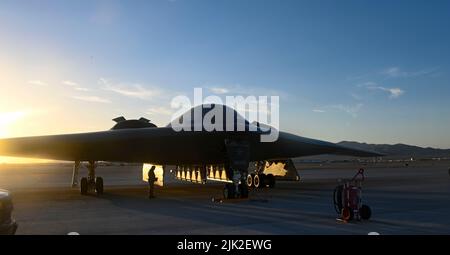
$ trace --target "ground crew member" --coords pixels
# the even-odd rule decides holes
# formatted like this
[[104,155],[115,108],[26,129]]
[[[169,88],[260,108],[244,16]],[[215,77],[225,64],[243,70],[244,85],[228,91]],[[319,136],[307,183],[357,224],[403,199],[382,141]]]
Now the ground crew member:
[[157,179],[154,172],[155,168],[155,166],[152,166],[149,171],[148,174],[149,193],[149,199],[154,198],[154,182],[158,181],[157,180]]

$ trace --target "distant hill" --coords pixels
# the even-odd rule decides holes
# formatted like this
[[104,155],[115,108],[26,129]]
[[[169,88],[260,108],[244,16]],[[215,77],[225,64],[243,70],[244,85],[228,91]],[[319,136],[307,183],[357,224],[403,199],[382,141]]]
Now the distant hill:
[[439,149],[428,147],[425,148],[417,146],[402,144],[396,144],[392,145],[386,144],[372,144],[362,143],[350,141],[344,141],[337,143],[340,145],[352,148],[378,152],[384,154],[389,157],[410,157],[417,158],[440,157],[450,157],[450,149]]

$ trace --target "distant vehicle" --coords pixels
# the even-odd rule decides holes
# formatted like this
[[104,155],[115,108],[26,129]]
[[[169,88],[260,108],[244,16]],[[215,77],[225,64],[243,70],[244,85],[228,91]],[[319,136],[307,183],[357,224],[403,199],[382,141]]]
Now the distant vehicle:
[[0,235],[14,235],[18,227],[17,223],[15,221],[12,216],[13,205],[10,193],[6,190],[4,190],[0,189]]
[[[273,142],[261,142],[260,137],[278,129],[265,130],[262,123],[251,123],[234,110],[226,106],[211,104],[194,107],[164,127],[157,127],[144,117],[138,120],[127,120],[123,117],[114,118],[115,126],[110,130],[98,132],[58,135],[0,139],[0,156],[19,156],[70,161],[75,161],[72,186],[78,186],[78,170],[82,161],[88,162],[88,176],[80,179],[80,190],[83,195],[92,190],[98,194],[103,194],[103,179],[94,173],[99,161],[137,163],[148,163],[160,166],[163,172],[169,170],[168,166],[174,166],[176,175],[180,179],[202,184],[209,180],[225,182],[224,195],[227,198],[248,197],[248,188],[269,187],[274,187],[274,174],[267,174],[260,170],[281,162],[290,166],[290,158],[323,154],[351,155],[358,157],[376,157],[382,155],[378,153],[350,148],[332,143],[298,136],[284,132],[280,132],[277,140]],[[202,120],[214,113],[219,112],[222,117],[215,119],[218,129],[211,131],[202,126]],[[254,162],[259,163],[254,175],[248,172],[249,165]],[[175,130],[171,124],[182,124],[187,129]],[[201,118],[197,119],[197,114],[201,114]],[[144,164],[144,169],[150,166]],[[242,124],[240,130],[238,123]]]

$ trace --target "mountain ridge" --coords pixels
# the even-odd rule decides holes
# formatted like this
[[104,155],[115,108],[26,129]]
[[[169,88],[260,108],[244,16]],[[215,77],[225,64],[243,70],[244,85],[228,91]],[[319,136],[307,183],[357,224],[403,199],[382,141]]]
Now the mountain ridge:
[[430,147],[422,147],[414,145],[410,145],[401,143],[393,144],[372,144],[353,141],[342,141],[336,144],[351,148],[364,150],[368,151],[372,151],[384,154],[387,156],[397,156],[420,157],[450,157],[450,149],[442,149]]

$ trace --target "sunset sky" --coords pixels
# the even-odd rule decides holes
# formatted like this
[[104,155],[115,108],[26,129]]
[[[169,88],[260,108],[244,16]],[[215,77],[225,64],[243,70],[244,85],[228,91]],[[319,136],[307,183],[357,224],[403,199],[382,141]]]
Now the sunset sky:
[[450,28],[450,1],[241,1],[158,0],[150,1],[66,1],[1,0],[0,5],[0,137],[27,136],[105,130],[114,124],[111,119],[122,115],[128,118],[146,117],[158,125],[166,125],[174,111],[170,106],[170,100],[177,95],[193,96],[193,87],[201,87],[210,94],[227,95],[280,95],[281,129],[304,136],[335,142],[349,140],[372,143],[402,143],[450,149]]

